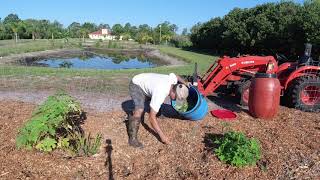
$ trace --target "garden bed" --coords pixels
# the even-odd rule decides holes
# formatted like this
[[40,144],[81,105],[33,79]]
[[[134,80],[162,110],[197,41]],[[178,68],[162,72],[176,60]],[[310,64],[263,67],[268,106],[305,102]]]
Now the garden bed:
[[[122,111],[100,112],[87,111],[87,118],[82,126],[84,130],[93,134],[102,133],[103,141],[99,154],[92,157],[70,157],[61,151],[56,151],[50,154],[42,153],[35,151],[18,150],[15,145],[15,140],[18,130],[30,116],[36,106],[33,104],[14,101],[0,101],[0,179],[24,179],[28,178],[35,179],[43,178],[68,179],[78,178],[83,179],[106,179],[111,176],[116,179],[207,179],[211,178],[218,179],[288,179],[293,178],[304,179],[320,177],[320,145],[318,141],[320,137],[320,117],[313,113],[308,113],[281,107],[279,116],[271,121],[266,121],[252,118],[245,112],[240,112],[236,121],[224,123],[209,115],[203,121],[195,122],[159,117],[160,124],[165,133],[171,138],[172,145],[168,146],[161,144],[148,130],[148,124],[140,128],[139,137],[145,146],[142,150],[127,146],[127,136],[125,123],[126,113]],[[260,141],[262,152],[262,158],[255,167],[236,168],[223,163],[212,153],[213,147],[209,137],[219,136],[230,129],[243,132],[249,137],[254,137]]]

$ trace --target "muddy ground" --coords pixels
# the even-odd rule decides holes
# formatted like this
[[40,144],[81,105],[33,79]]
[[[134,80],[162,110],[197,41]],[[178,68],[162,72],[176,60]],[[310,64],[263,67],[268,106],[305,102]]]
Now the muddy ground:
[[[208,114],[202,121],[189,121],[166,117],[165,113],[159,119],[162,129],[171,139],[173,145],[163,145],[150,131],[148,120],[140,128],[139,137],[145,146],[144,149],[135,149],[127,145],[126,121],[126,111],[133,107],[130,101],[123,101],[120,108],[110,112],[99,112],[85,108],[87,115],[83,128],[86,132],[103,133],[103,144],[98,155],[91,157],[79,157],[71,158],[65,154],[57,151],[49,154],[32,151],[18,150],[15,146],[15,140],[18,130],[27,120],[36,106],[34,103],[9,100],[0,100],[0,179],[137,179],[318,179],[320,175],[320,120],[319,113],[308,113],[281,107],[278,117],[270,121],[255,119],[249,116],[244,109],[237,113],[238,117],[235,121],[224,123]],[[212,152],[213,148],[208,137],[221,135],[229,129],[244,132],[247,136],[256,138],[261,142],[262,152],[262,159],[255,166],[243,168],[235,168],[220,162]]]

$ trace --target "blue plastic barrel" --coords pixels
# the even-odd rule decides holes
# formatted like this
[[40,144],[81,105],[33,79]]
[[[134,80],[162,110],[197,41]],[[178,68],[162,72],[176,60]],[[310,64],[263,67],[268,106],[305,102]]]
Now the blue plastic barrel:
[[190,110],[185,112],[180,112],[175,109],[176,102],[175,100],[171,100],[171,104],[174,109],[185,118],[191,120],[199,120],[203,119],[206,115],[208,111],[208,105],[203,95],[194,87],[190,87],[189,90],[189,97],[187,98],[191,98],[192,101],[196,102],[195,106]]

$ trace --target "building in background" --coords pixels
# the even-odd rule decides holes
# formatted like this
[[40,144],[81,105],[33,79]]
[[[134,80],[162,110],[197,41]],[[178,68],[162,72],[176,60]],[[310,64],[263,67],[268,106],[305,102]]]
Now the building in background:
[[[89,38],[92,39],[110,40],[115,40],[116,38],[116,36],[112,35],[111,31],[108,29],[101,29],[101,30],[89,33]],[[122,39],[121,35],[119,40],[123,40]]]

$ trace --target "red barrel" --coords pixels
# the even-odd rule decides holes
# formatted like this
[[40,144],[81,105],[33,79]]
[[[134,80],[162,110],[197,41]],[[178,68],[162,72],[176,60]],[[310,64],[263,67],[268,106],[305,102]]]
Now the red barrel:
[[268,119],[272,118],[276,116],[279,108],[281,88],[280,83],[276,76],[276,74],[258,73],[257,73],[254,79],[252,80],[249,91],[249,101],[248,103],[249,107],[249,111],[252,116],[257,118]]

